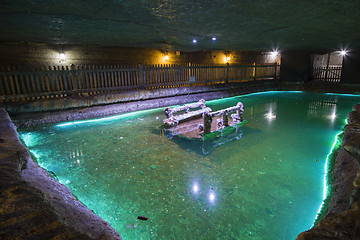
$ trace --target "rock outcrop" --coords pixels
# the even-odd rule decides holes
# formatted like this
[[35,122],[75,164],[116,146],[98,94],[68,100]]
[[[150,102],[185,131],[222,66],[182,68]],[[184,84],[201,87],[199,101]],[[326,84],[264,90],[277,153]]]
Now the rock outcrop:
[[340,149],[336,158],[333,173],[333,195],[329,206],[329,210],[325,217],[313,228],[300,234],[297,238],[297,240],[337,239],[346,240],[352,239],[356,240],[360,240],[360,212],[359,208],[360,200],[360,173],[359,169],[360,159],[360,104],[356,104],[353,108],[353,111],[348,114],[348,123],[345,128]]
[[52,178],[32,160],[27,150],[20,141],[15,127],[6,111],[0,107],[0,239],[77,239],[81,240],[90,239],[121,239],[120,235],[106,222],[92,212],[75,198],[69,189]]

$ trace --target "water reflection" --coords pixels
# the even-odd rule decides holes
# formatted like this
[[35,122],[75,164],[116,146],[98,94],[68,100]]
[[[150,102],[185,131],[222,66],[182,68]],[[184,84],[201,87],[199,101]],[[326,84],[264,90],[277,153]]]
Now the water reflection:
[[195,182],[193,185],[192,190],[192,191],[196,196],[199,192],[199,188],[198,183]]
[[82,147],[77,147],[74,149],[70,149],[69,152],[69,158],[70,160],[74,160],[74,163],[80,164],[82,160],[83,156],[83,152]]
[[191,182],[191,189],[190,191],[193,197],[198,198],[205,200],[208,203],[212,205],[215,204],[217,197],[217,195],[214,187],[211,186],[207,188],[206,187],[204,191],[201,191],[202,187],[200,186],[199,181],[196,180]]
[[268,118],[269,123],[270,122],[276,119],[276,115],[271,111],[273,110],[270,110],[269,113],[268,113],[264,115],[267,120]]
[[209,202],[213,204],[215,202],[216,198],[216,196],[214,190],[211,190],[209,193],[209,198],[208,196]]
[[266,118],[268,122],[269,123],[273,122],[276,118],[277,103],[274,99],[272,103],[270,103],[269,109],[268,107],[268,111],[265,115],[264,113],[265,120]]
[[333,96],[332,98],[328,98],[325,100],[313,101],[309,103],[307,116],[310,118],[322,117],[330,119],[332,123],[336,120],[337,116],[337,106],[338,100],[337,96]]
[[203,154],[208,154],[216,148],[224,144],[234,141],[239,140],[243,137],[243,133],[241,127],[233,126],[235,127],[227,127],[227,132],[224,132],[223,129],[219,131],[219,133],[217,137],[212,139],[205,139],[201,141],[203,141],[202,150]]

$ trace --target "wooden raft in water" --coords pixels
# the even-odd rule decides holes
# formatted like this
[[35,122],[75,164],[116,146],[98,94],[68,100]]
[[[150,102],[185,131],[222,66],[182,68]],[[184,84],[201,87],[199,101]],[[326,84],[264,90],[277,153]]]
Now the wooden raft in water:
[[164,111],[167,118],[163,121],[169,132],[173,135],[180,135],[190,139],[202,139],[214,132],[219,131],[225,131],[227,127],[240,127],[247,121],[243,121],[244,105],[240,102],[235,106],[224,109],[214,112],[208,107],[206,107],[206,103],[204,99],[202,99],[195,103],[189,104],[173,108],[168,107]]

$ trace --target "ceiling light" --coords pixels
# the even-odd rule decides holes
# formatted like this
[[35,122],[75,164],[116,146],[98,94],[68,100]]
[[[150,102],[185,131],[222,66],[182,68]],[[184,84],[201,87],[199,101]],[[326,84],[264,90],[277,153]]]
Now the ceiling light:
[[194,43],[197,43],[197,40],[195,39],[194,38],[192,42]]
[[164,58],[166,62],[167,61],[169,60],[169,56],[167,55],[166,54]]
[[216,37],[212,37],[212,41],[216,41]]

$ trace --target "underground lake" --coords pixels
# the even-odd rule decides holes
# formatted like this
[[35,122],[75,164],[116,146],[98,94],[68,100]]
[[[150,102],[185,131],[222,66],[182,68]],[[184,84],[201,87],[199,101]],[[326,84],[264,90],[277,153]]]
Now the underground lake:
[[[170,139],[160,126],[165,116],[162,108],[129,113],[103,118],[28,127],[18,129],[19,135],[40,166],[47,170],[56,179],[67,186],[77,198],[95,213],[107,221],[126,239],[295,239],[299,233],[310,228],[313,224],[324,197],[324,179],[326,160],[338,133],[344,129],[346,117],[353,105],[359,102],[359,96],[321,93],[271,91],[208,101],[206,105],[214,111],[236,105],[239,101],[245,105],[244,119],[248,122],[238,129],[237,137],[230,139],[219,139],[217,143],[204,146],[204,142],[175,137]],[[147,220],[137,219],[143,215]]]

